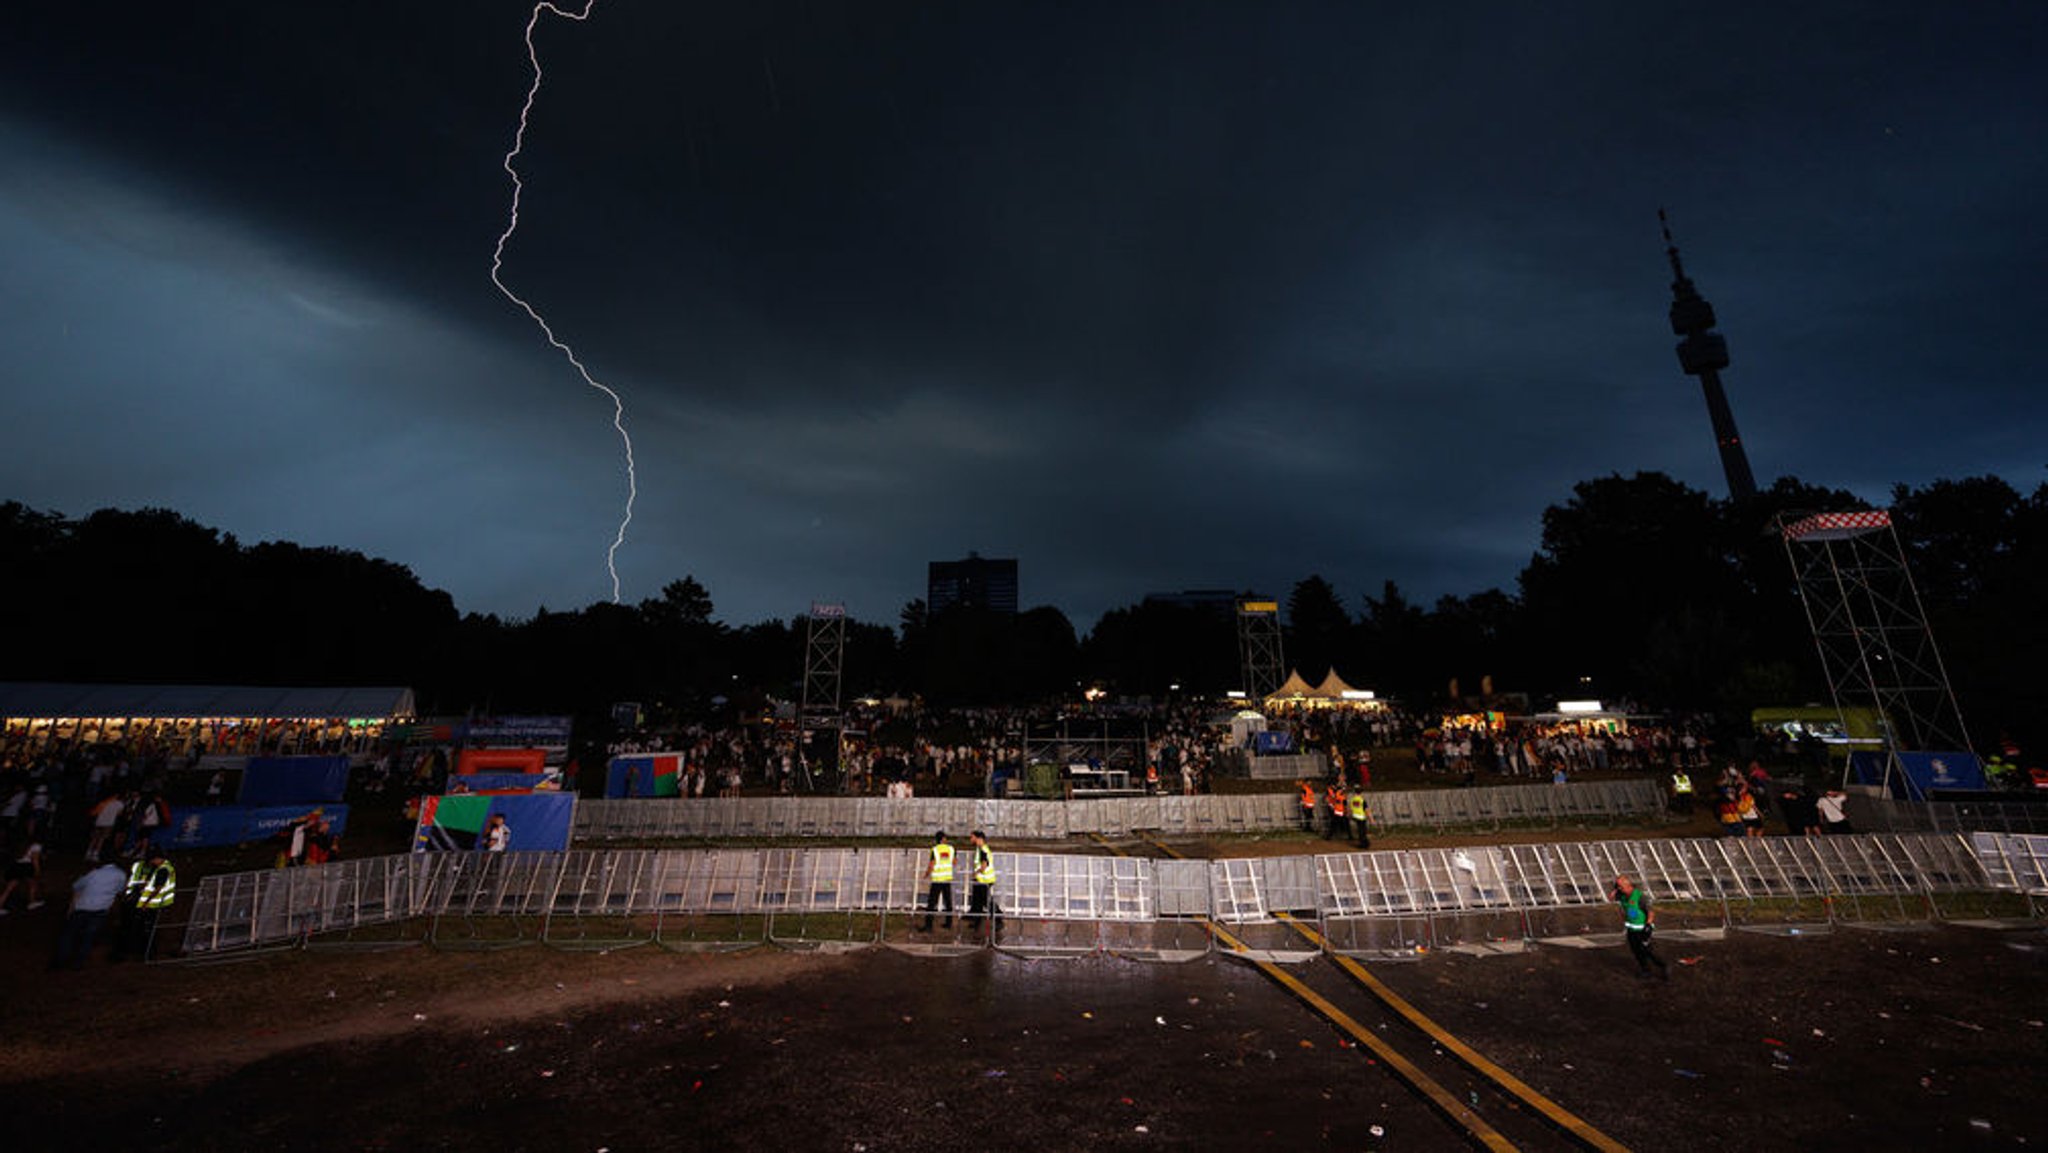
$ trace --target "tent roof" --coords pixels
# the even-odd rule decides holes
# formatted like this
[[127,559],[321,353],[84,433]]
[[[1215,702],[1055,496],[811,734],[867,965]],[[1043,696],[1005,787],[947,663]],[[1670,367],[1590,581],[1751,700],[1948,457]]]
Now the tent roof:
[[1290,674],[1283,684],[1274,690],[1266,699],[1301,697],[1312,695],[1314,690],[1297,671],[1290,670]]
[[1333,667],[1324,680],[1313,691],[1313,695],[1334,699],[1342,699],[1345,693],[1356,691],[1338,675]]
[[385,718],[413,716],[416,711],[413,690],[405,687],[304,687],[93,684],[20,682],[0,684],[0,716],[15,718],[141,718],[158,719],[196,717],[327,718]]

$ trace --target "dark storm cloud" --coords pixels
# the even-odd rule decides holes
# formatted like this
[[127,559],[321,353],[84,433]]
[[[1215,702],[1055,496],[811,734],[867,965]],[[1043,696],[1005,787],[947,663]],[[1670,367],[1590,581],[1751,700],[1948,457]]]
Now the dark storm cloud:
[[[1319,570],[1353,601],[1391,575],[1431,595],[1508,583],[1535,543],[1539,513],[1585,477],[1655,467],[1719,492],[1718,467],[1695,385],[1675,372],[1654,207],[1672,204],[1690,269],[1719,309],[1737,359],[1727,381],[1758,471],[1861,488],[1995,469],[2028,486],[2041,479],[2033,320],[2042,305],[2043,11],[2032,5],[1734,5],[1697,13],[1504,6],[1461,18],[1352,5],[686,5],[600,0],[589,22],[541,22],[546,79],[521,164],[528,188],[505,274],[625,397],[641,455],[642,504],[622,560],[630,598],[694,571],[731,620],[786,614],[829,595],[876,619],[920,592],[924,561],[973,549],[1022,558],[1026,600],[1058,602],[1082,621],[1155,588],[1286,586]],[[624,485],[602,405],[483,278],[510,191],[499,166],[528,77],[520,4],[222,5],[144,8],[116,23],[78,5],[31,8],[0,46],[0,223],[26,256],[0,274],[11,370],[51,381],[55,393],[12,400],[4,494],[80,513],[91,503],[165,503],[239,531],[353,545],[407,562],[466,606],[520,613],[604,595],[600,560]],[[143,436],[88,420],[51,394],[156,414]],[[82,351],[61,335],[87,322],[115,338]]]

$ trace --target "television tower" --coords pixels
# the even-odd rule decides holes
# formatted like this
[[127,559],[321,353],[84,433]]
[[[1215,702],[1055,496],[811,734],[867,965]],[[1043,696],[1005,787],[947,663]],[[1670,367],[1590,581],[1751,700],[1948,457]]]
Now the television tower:
[[1669,312],[1673,333],[1684,338],[1675,347],[1684,374],[1700,378],[1731,498],[1741,504],[1756,496],[1756,484],[1718,373],[1730,364],[1725,337],[1713,331],[1717,321],[1711,304],[1701,296],[1685,272],[1663,208],[1658,213],[1674,278],[1672,286],[1674,299]]

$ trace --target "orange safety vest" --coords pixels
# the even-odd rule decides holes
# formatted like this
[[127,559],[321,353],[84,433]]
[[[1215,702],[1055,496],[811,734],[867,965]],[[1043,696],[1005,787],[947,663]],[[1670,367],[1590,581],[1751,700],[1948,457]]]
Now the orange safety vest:
[[1312,786],[1304,782],[1300,786],[1301,790],[1300,799],[1302,808],[1311,810],[1315,807],[1316,799]]
[[1332,814],[1341,816],[1345,811],[1345,791],[1340,787],[1333,784],[1326,789],[1326,799],[1328,807]]

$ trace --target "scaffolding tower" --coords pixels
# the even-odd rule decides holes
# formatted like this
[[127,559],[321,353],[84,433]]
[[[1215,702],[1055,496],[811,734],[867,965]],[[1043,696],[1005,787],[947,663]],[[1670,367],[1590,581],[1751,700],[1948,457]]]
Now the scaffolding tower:
[[1237,603],[1237,622],[1243,686],[1249,700],[1255,704],[1263,701],[1279,689],[1286,677],[1278,602],[1271,600],[1245,599]]
[[844,728],[841,703],[844,665],[846,616],[844,604],[812,602],[807,619],[804,670],[797,720],[796,755],[800,786],[808,792],[816,787],[810,768],[808,750],[814,733],[831,731],[834,749],[832,763],[835,772],[842,771]]
[[1850,730],[1846,709],[1865,704],[1876,712],[1882,748],[1883,782],[1888,791],[1896,780],[1911,784],[1900,754],[1920,752],[1967,754],[1971,747],[1965,725],[1888,510],[1860,510],[1780,518],[1780,529],[1834,704],[1846,732]]

